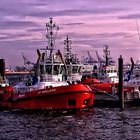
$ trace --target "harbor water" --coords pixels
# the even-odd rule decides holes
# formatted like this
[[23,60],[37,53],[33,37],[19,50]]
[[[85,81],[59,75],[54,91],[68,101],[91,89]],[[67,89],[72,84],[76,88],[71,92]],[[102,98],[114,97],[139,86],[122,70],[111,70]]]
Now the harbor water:
[[42,111],[24,110],[0,111],[0,140],[98,140],[96,139],[103,140],[123,140],[127,139],[132,140],[140,140],[140,108],[127,108],[123,111],[121,111],[117,108],[92,108],[89,110],[83,111],[69,112],[63,111],[59,112],[49,111]]

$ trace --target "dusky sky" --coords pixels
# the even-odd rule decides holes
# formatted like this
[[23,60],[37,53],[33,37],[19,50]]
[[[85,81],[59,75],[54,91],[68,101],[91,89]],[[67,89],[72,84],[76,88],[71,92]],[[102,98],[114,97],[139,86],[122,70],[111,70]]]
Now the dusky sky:
[[73,52],[77,54],[80,58],[87,56],[87,51],[90,51],[90,54],[96,59],[95,51],[97,50],[101,57],[103,56],[103,49],[107,43],[111,52],[112,57],[117,61],[118,58],[121,54],[123,57],[125,62],[130,62],[130,57],[134,57],[134,61],[140,59],[140,43],[136,21],[136,19],[139,26],[140,22],[140,0],[74,0],[69,1],[67,0],[1,0],[0,3],[0,57],[5,59],[7,67],[17,65],[23,65],[23,59],[21,53],[23,52],[26,57],[35,62],[37,58],[36,49],[45,47],[47,42],[45,37],[46,33],[46,29],[45,25],[49,20],[49,18],[53,18],[54,22],[58,25],[60,29],[58,32],[56,43],[56,49],[63,51],[64,45],[63,41],[68,34],[72,42],[72,46]]

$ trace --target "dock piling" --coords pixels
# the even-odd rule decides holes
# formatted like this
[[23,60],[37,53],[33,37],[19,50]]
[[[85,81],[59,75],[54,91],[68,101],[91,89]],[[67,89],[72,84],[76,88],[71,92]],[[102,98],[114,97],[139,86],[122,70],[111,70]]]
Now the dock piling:
[[119,60],[118,58],[119,64],[118,62],[119,66],[118,68],[119,68],[118,72],[119,70],[119,84],[118,86],[119,90],[118,88],[119,94],[119,106],[121,110],[124,110],[124,96],[123,83],[123,59],[121,55],[120,56]]
[[4,59],[0,59],[0,75],[4,81],[5,78],[5,60]]

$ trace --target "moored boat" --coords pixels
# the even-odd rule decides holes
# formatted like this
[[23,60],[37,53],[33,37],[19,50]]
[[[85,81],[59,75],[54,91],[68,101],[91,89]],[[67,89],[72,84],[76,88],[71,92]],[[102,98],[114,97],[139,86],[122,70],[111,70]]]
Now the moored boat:
[[114,62],[111,57],[110,54],[110,50],[108,50],[108,46],[106,45],[104,50],[104,54],[105,60],[100,60],[100,65],[93,70],[92,74],[83,76],[82,81],[83,84],[87,84],[91,87],[94,92],[99,93],[103,93],[114,94],[114,95],[118,93],[118,77],[117,68],[114,64]]
[[[115,67],[111,67],[113,68],[109,70],[109,69],[104,69],[104,73],[105,71],[106,73],[112,71],[114,73],[114,77],[115,79],[109,82],[102,82],[97,79],[93,77],[85,77],[82,81],[83,85],[84,83],[89,85],[92,89],[94,93],[107,93],[108,95],[112,95],[118,97],[119,97],[119,83],[116,81],[118,81],[118,77],[116,72],[116,68]],[[132,58],[131,59],[131,63],[132,63],[131,67],[132,68],[127,71],[126,70],[123,78],[124,82],[123,80],[123,90],[124,98],[126,101],[129,100],[133,100],[138,99],[139,101],[140,97],[140,79],[138,75],[134,78],[134,77],[130,75],[133,74],[133,68],[135,65]],[[106,68],[106,66],[104,67]],[[110,82],[112,81],[114,82]]]
[[81,70],[82,65],[77,56],[77,55],[72,53],[71,48],[72,50],[71,46],[72,42],[69,38],[67,34],[67,37],[64,41],[64,46],[65,44],[64,51],[64,59],[67,70],[66,73],[66,80],[68,81],[72,81],[76,82],[77,81],[81,81],[82,75],[80,72]]
[[[66,73],[67,69],[65,65],[60,51],[59,51],[55,53],[55,39],[56,35],[53,31],[54,29],[58,30],[58,28],[53,22],[50,18],[50,22],[46,24],[47,30],[47,34],[46,36],[48,40],[48,45],[44,50],[42,53],[41,50],[43,49],[37,50],[38,55],[38,59],[36,64],[35,65],[35,74],[30,77],[27,77],[25,80],[13,87],[13,90],[12,90],[6,93],[8,94],[2,93],[0,93],[0,103],[1,107],[12,109],[80,109],[87,108],[92,106],[94,101],[94,95],[91,89],[88,85],[81,84],[74,82],[69,82],[65,81],[63,75]],[[7,97],[4,101],[3,98],[5,96]]]
[[81,84],[70,84],[72,85],[54,87],[36,90],[30,90],[31,86],[28,90],[28,91],[20,93],[18,91],[17,93],[13,92],[8,92],[6,100],[1,100],[1,102],[0,102],[2,107],[10,109],[79,109],[91,107],[93,105],[93,101],[94,95],[89,87],[85,85]]
[[104,93],[117,95],[118,93],[118,83],[110,83],[106,82],[104,83],[97,79],[92,77],[86,77],[82,79],[81,83],[89,85],[91,89],[92,89],[94,93]]

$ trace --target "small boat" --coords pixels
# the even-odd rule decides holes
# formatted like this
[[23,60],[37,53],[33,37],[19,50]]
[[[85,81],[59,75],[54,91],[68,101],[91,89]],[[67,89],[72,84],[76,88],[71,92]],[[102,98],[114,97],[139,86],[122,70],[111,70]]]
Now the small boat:
[[[55,48],[55,40],[56,35],[53,31],[54,29],[58,30],[58,27],[53,23],[52,18],[51,18],[49,23],[46,24],[47,30],[47,34],[46,36],[48,40],[48,46],[44,49],[37,50],[38,58],[38,59],[35,65],[34,64],[35,70],[35,74],[28,77],[24,79],[25,80],[21,82],[12,88],[14,89],[6,93],[8,94],[2,93],[0,93],[0,103],[1,107],[7,108],[10,109],[47,109],[45,110],[54,109],[80,109],[87,108],[93,106],[94,99],[94,95],[91,88],[87,85],[70,81],[68,82],[64,80],[64,74],[66,74],[67,69],[64,63],[64,60],[62,56],[60,51],[54,52]],[[4,96],[7,96],[6,100],[2,100]]]

